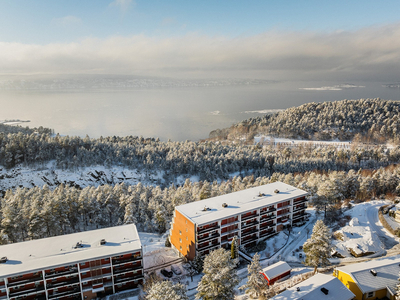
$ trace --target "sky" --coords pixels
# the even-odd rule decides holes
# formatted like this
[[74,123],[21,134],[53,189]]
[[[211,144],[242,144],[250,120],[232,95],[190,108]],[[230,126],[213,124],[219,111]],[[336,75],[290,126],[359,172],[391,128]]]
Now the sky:
[[135,0],[34,0],[0,0],[0,74],[5,76],[45,74],[49,75],[70,74],[116,74],[146,76],[163,76],[181,78],[245,78],[313,80],[321,78],[329,80],[348,79],[399,81],[400,57],[400,1],[338,0],[334,1],[262,0],[231,1]]

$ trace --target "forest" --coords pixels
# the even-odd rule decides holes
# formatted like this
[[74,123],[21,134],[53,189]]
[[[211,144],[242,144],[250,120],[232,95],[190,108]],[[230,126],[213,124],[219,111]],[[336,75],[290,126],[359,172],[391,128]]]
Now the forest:
[[[341,148],[334,145],[321,146],[312,143],[293,147],[269,144],[223,143],[216,141],[182,142],[162,141],[158,139],[129,136],[125,137],[101,137],[97,139],[54,135],[50,128],[33,129],[3,125],[0,129],[0,165],[12,172],[15,166],[27,166],[33,168],[46,168],[46,163],[54,160],[56,168],[77,172],[84,167],[100,165],[147,171],[160,171],[165,175],[161,183],[151,185],[137,184],[93,185],[82,188],[61,183],[57,186],[33,186],[29,188],[15,188],[2,191],[0,214],[1,243],[16,242],[126,223],[136,223],[139,230],[162,233],[168,230],[175,206],[277,181],[281,181],[308,191],[310,203],[319,210],[327,212],[328,221],[334,221],[340,213],[343,203],[350,200],[361,201],[377,197],[384,197],[395,200],[400,194],[400,168],[397,164],[400,158],[400,147],[387,147],[383,145],[366,146],[358,141],[366,137],[360,133],[373,136],[376,132],[388,132],[385,138],[396,137],[397,116],[393,114],[398,105],[395,101],[369,100],[345,101],[305,105],[314,108],[314,113],[317,106],[320,113],[314,114],[314,118],[309,120],[310,124],[317,124],[321,114],[330,104],[350,109],[350,102],[354,107],[353,119],[356,134],[350,148]],[[200,181],[192,182],[188,179],[181,185],[176,184],[176,177],[190,178],[194,174]],[[367,106],[371,109],[372,115],[366,115],[363,122],[361,113]],[[350,126],[350,118],[342,121],[342,126]],[[303,111],[304,105],[287,112]],[[291,126],[300,130],[301,126]],[[337,110],[337,115],[344,114]],[[356,130],[362,127],[364,131]]]
[[278,137],[295,138],[314,140],[333,140],[337,139],[342,141],[351,140],[359,133],[366,141],[379,142],[383,142],[391,140],[397,143],[399,142],[400,124],[400,102],[396,101],[384,100],[377,98],[375,99],[343,100],[339,101],[315,103],[307,103],[297,107],[293,107],[273,114],[268,114],[261,117],[252,118],[240,122],[228,128],[220,130],[216,130],[210,133],[210,138],[225,139],[232,140],[240,138],[246,135],[251,139],[255,134],[263,134]]

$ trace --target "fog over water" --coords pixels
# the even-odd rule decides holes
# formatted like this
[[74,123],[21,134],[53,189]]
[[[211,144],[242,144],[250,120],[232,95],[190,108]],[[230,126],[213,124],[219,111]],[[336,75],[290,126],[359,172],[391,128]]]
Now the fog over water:
[[32,127],[43,126],[52,128],[62,135],[79,136],[84,137],[87,133],[90,137],[111,136],[128,136],[158,137],[162,140],[170,139],[175,141],[196,140],[207,138],[210,131],[219,128],[228,127],[234,123],[255,116],[260,116],[268,110],[282,109],[307,103],[347,99],[376,98],[400,100],[400,88],[389,88],[382,86],[393,82],[282,82],[263,82],[251,85],[238,84],[217,86],[193,85],[185,87],[181,85],[167,86],[118,88],[114,87],[93,88],[35,89],[0,89],[0,120],[20,119],[31,121],[22,125]]

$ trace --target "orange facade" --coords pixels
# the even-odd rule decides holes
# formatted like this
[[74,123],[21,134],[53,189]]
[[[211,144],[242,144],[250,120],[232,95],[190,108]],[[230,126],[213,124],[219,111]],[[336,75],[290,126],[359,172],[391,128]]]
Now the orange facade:
[[196,252],[195,246],[196,242],[195,237],[195,224],[193,223],[187,218],[182,214],[179,211],[175,210],[175,214],[170,239],[171,244],[184,256],[191,260],[194,259]]

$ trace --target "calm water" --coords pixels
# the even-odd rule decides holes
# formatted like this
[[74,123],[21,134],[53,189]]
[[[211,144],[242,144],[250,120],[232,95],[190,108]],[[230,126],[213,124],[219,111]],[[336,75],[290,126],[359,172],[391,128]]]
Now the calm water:
[[400,100],[400,90],[381,87],[383,83],[353,83],[359,85],[364,85],[364,88],[345,89],[340,91],[318,91],[300,90],[299,87],[313,87],[330,86],[337,83],[303,83],[278,82],[255,86],[166,88],[133,89],[129,90],[92,90],[36,91],[25,90],[21,91],[7,90],[0,91],[0,120],[9,119],[31,120],[26,124],[31,127],[42,126],[53,128],[61,134],[96,137],[117,135],[121,136],[132,135],[148,137],[158,137],[162,140],[170,139],[179,141],[206,138],[211,130],[227,127],[238,121],[262,114],[244,112],[272,109],[282,109],[310,102],[332,101],[346,99],[372,98],[379,97],[383,99]]

